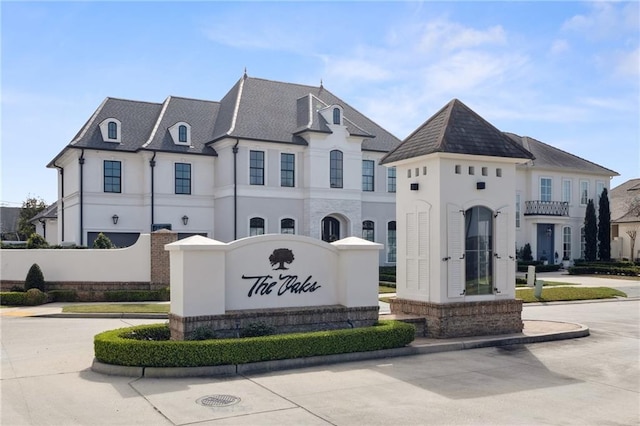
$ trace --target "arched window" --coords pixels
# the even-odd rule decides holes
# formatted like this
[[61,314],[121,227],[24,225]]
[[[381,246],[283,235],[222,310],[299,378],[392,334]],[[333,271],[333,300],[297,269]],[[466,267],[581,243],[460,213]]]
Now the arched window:
[[250,229],[249,236],[263,235],[265,232],[265,223],[263,218],[255,217],[250,219]]
[[584,259],[585,257],[586,243],[585,231],[585,227],[581,227],[580,230],[580,234],[581,250],[580,255],[581,259]]
[[485,207],[480,206],[476,206],[469,209],[465,212],[465,251],[464,256],[466,267],[465,266],[466,295],[484,295],[493,293],[493,215],[491,210]]
[[567,260],[571,259],[571,228],[569,227],[564,227],[563,230],[563,260]]
[[330,153],[330,188],[343,188],[343,153],[338,150],[332,150]]
[[187,133],[187,126],[183,125],[180,125],[178,128],[179,138],[179,142],[182,143],[186,143],[188,142]]
[[118,139],[117,134],[118,136],[117,127],[117,123],[113,121],[110,121],[108,124],[108,139]]
[[339,125],[340,123],[341,125],[341,112],[339,108],[334,108],[333,111],[333,124]]
[[366,240],[374,242],[375,241],[374,236],[375,238],[374,231],[374,222],[369,220],[365,220],[362,224],[362,238]]
[[281,220],[280,224],[281,234],[295,234],[295,220],[290,218],[286,218]]
[[387,262],[392,263],[396,263],[396,221],[390,221],[387,226]]
[[321,233],[322,231],[321,240],[328,242],[333,242],[338,240],[341,238],[340,231],[340,221],[333,217],[328,216],[322,219],[321,226]]

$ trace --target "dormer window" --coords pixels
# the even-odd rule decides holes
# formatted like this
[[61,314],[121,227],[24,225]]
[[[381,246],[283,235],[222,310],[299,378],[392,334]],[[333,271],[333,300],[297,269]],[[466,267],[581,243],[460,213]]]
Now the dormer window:
[[341,123],[341,113],[340,109],[336,107],[336,108],[333,109],[333,124],[340,125]]
[[191,145],[191,128],[189,124],[184,122],[178,122],[172,126],[168,129],[173,140],[175,144],[180,145]]
[[108,118],[103,121],[99,125],[102,137],[105,142],[110,142],[121,143],[121,122],[114,118]]
[[186,143],[188,142],[187,137],[187,128],[185,125],[181,125],[178,127],[179,141],[181,143]]

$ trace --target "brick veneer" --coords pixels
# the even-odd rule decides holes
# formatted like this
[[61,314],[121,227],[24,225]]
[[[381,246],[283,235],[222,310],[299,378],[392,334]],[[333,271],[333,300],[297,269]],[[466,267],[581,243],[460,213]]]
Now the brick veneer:
[[425,333],[426,337],[442,338],[519,333],[523,331],[523,323],[521,318],[522,306],[522,299],[507,300],[470,302],[442,304],[396,298],[391,300],[391,313],[396,314],[410,314],[424,317],[427,323]]
[[165,250],[165,245],[177,241],[178,237],[177,233],[166,229],[162,229],[151,233],[150,261],[151,263],[150,267],[151,275],[150,280],[152,285],[157,286],[170,286],[170,256],[169,252]]
[[253,323],[262,322],[275,328],[277,333],[283,333],[328,330],[371,326],[377,324],[379,306],[349,308],[339,305],[297,308],[247,310],[237,311],[229,311],[223,315],[213,315],[190,317],[183,317],[173,314],[169,314],[169,323],[172,340],[182,340],[189,339],[197,328],[204,327],[211,329],[216,333],[217,337],[238,337],[240,330]]

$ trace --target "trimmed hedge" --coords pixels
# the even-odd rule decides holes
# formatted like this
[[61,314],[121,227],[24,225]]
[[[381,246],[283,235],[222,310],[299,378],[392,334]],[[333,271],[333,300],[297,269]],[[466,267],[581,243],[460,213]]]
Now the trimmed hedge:
[[608,275],[613,275],[636,276],[640,275],[640,267],[629,266],[627,267],[617,267],[601,265],[592,265],[588,266],[576,266],[568,268],[568,273],[571,275],[587,275],[591,274]]
[[165,288],[158,290],[121,290],[105,291],[104,294],[105,300],[109,302],[130,302],[153,301],[169,301],[170,299],[169,288]]
[[38,289],[32,288],[25,292],[0,292],[0,305],[17,306],[33,306],[42,304],[47,301],[47,295]]
[[47,294],[51,302],[76,302],[78,299],[78,293],[74,290],[48,290]]
[[234,339],[221,339],[194,341],[155,341],[126,339],[122,336],[132,333],[145,333],[144,329],[155,328],[169,328],[166,324],[138,326],[104,332],[95,336],[94,341],[95,358],[100,362],[117,365],[151,367],[190,367],[241,364],[264,361],[367,351],[404,347],[414,339],[415,329],[413,325],[395,321],[380,321],[377,326],[349,329],[304,333],[298,333]]
[[526,262],[529,264],[520,263],[519,261],[517,268],[518,272],[528,272],[528,267],[530,263],[534,265],[537,273],[542,272],[554,272],[560,270],[563,264],[550,264],[546,265]]

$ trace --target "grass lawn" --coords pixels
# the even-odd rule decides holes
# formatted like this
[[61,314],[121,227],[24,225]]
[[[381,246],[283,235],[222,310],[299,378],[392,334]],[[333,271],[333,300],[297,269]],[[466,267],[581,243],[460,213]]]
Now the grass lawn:
[[[542,280],[543,284],[544,287],[559,286],[573,286],[580,285],[580,283],[574,283],[560,282],[548,281]],[[516,284],[517,289],[518,288],[527,287],[527,284]]]
[[628,296],[623,292],[611,288],[603,287],[586,287],[582,288],[570,287],[559,287],[543,289],[540,300],[534,297],[534,289],[530,288],[522,289],[516,289],[516,298],[522,299],[524,303],[537,302],[566,301],[604,299]]
[[66,313],[168,313],[170,305],[168,303],[162,304],[153,303],[149,304],[141,303],[133,303],[121,304],[114,303],[110,304],[102,304],[80,305],[70,305],[63,307],[63,312]]
[[383,285],[379,285],[379,292],[380,294],[389,293],[394,293],[396,292],[396,288]]

